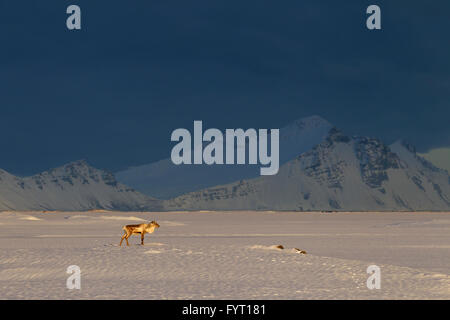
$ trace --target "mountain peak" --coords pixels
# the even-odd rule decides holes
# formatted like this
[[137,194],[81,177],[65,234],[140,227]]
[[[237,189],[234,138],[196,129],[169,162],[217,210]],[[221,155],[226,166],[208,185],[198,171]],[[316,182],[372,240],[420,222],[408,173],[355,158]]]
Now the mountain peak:
[[68,163],[62,166],[65,167],[91,167],[85,159],[79,159],[81,160],[76,160]]
[[403,147],[409,151],[410,152],[414,154],[416,154],[416,147],[407,141],[403,139],[399,139],[390,146],[399,146]]
[[93,168],[84,160],[77,160],[64,165],[29,177],[19,178],[0,171],[0,210],[10,209],[19,210],[74,210],[101,209],[124,210],[141,210],[152,208],[157,205],[154,199],[147,197],[116,181],[114,175],[106,171]]
[[348,142],[351,140],[350,137],[346,136],[341,130],[335,127],[332,127],[329,131],[327,136],[326,141],[330,143],[337,142],[347,143]]
[[91,175],[95,172],[102,172],[102,170],[97,169],[89,165],[86,160],[76,160],[55,168],[50,169],[46,171],[36,175],[37,176],[48,175],[46,174],[58,176],[69,175],[74,177],[77,176]]

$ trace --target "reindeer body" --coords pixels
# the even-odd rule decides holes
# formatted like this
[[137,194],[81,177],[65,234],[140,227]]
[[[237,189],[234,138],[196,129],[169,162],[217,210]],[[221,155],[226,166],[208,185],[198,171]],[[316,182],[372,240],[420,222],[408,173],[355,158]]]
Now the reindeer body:
[[144,237],[145,233],[153,233],[155,229],[155,228],[159,228],[160,226],[156,221],[152,221],[151,223],[145,224],[127,225],[122,228],[124,230],[124,234],[121,239],[119,246],[121,246],[123,240],[125,239],[127,244],[127,246],[129,246],[128,239],[131,235],[136,234],[140,234],[141,236],[141,245],[144,245]]

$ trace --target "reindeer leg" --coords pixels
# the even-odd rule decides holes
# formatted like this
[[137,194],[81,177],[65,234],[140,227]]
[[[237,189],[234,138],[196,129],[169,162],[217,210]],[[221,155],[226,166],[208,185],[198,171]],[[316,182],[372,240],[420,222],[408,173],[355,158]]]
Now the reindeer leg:
[[131,234],[127,233],[125,237],[125,238],[127,245],[128,247],[129,245],[128,239]]
[[141,235],[141,245],[144,245],[144,232],[142,232]]
[[119,246],[121,246],[121,245],[123,241],[126,236],[126,234],[124,234],[121,238]]

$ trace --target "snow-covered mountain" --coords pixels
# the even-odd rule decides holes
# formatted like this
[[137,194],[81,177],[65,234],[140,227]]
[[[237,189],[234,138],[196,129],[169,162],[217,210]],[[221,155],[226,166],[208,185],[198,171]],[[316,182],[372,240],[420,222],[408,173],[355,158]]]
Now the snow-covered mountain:
[[123,210],[146,210],[158,208],[158,201],[142,194],[124,185],[117,182],[112,174],[89,166],[85,161],[77,161],[30,177],[20,178],[10,174],[0,169],[0,210],[63,210],[68,211],[98,209]]
[[20,178],[0,169],[0,210],[61,210],[68,211],[98,209],[123,210],[235,210],[239,209],[256,210],[328,210],[363,211],[450,210],[450,177],[448,171],[437,168],[417,154],[412,146],[400,141],[388,146],[373,138],[347,136],[318,116],[298,120],[280,130],[280,170],[276,176],[259,176],[259,166],[196,166],[192,165],[176,166],[168,159],[145,166],[130,169],[121,173],[153,194],[168,196],[187,192],[174,198],[166,200],[157,200],[116,181],[113,174],[91,167],[84,161],[77,161],[30,177]]
[[[162,199],[167,199],[181,195],[185,193],[194,191],[222,184],[230,183],[239,180],[256,177],[260,175],[259,166],[253,165],[215,165],[211,166],[205,165],[174,165],[170,158],[153,163],[130,168],[126,170],[116,173],[117,180],[141,192],[150,196]],[[332,126],[329,122],[318,116],[313,116],[305,118],[299,119],[288,125],[280,129],[280,165],[296,157],[324,140]]]
[[333,127],[324,141],[315,147],[283,165],[276,176],[266,176],[244,180],[225,185],[218,186],[187,194],[165,202],[165,209],[172,210],[220,209],[225,210],[247,209],[252,210],[329,210],[363,211],[386,210],[400,211],[415,210],[450,210],[450,178],[448,172],[437,168],[416,154],[413,148],[407,144],[398,142],[389,147],[376,139],[361,137],[348,137]]

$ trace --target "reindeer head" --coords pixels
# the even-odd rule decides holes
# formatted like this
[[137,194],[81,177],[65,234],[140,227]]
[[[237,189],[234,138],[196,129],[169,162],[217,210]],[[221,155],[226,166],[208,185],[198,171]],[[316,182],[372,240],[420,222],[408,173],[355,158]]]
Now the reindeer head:
[[151,227],[159,228],[160,226],[156,221],[152,221],[146,226]]

